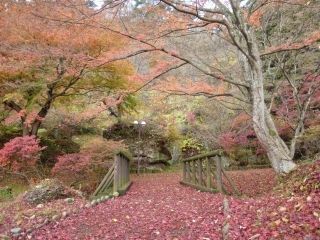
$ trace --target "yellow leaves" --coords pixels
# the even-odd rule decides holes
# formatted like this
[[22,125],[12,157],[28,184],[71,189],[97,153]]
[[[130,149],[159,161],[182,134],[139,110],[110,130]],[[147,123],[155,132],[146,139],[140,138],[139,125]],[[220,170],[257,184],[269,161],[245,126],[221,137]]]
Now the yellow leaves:
[[289,219],[285,216],[283,217],[282,217],[272,222],[271,225],[276,226],[278,226],[282,224],[283,223],[289,223]]
[[277,212],[273,212],[272,211],[271,216],[275,216],[279,214]]
[[276,226],[279,226],[281,224],[281,220],[279,219],[273,222]]
[[303,208],[303,204],[299,202],[300,203],[297,203],[294,207],[295,210],[297,211],[301,211]]
[[14,93],[9,93],[5,95],[4,94],[3,101],[6,101],[13,100],[17,103],[24,101],[23,100],[23,95],[22,95],[18,92],[12,92]]
[[10,72],[8,71],[0,71],[0,83],[8,82],[13,83],[18,82],[21,84],[22,80],[24,82],[28,82],[36,80],[32,71],[29,71],[29,72],[25,70],[25,71]]
[[288,209],[286,207],[280,206],[279,209],[280,212],[284,212]]
[[124,61],[118,61],[114,63],[110,64],[107,65],[108,70],[113,72],[114,73],[122,76],[126,76],[133,75],[135,72],[133,65],[127,60],[122,60]]
[[101,67],[93,69],[92,71],[87,73],[83,80],[79,81],[77,84],[78,87],[89,88],[93,88],[98,86],[102,88],[106,88],[115,90],[115,89],[119,90],[121,89],[125,90],[131,88],[131,83],[128,79],[130,75],[134,73],[133,66],[127,61],[122,61],[115,63],[111,64]]
[[236,56],[230,55],[228,58],[228,62],[230,65],[234,65],[238,62]]
[[172,141],[176,141],[182,139],[182,136],[180,132],[175,124],[169,124],[166,130],[166,136]]
[[286,217],[282,217],[281,220],[286,223],[290,222],[288,221],[290,220]]

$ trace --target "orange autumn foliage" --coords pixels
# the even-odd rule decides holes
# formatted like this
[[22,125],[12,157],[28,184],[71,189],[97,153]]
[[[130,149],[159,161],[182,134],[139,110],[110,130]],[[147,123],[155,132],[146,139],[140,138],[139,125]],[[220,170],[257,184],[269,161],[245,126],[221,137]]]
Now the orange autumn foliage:
[[175,93],[189,95],[195,95],[199,94],[210,95],[224,94],[227,90],[225,84],[221,83],[220,84],[212,85],[204,81],[198,81],[196,82],[191,80],[187,80],[183,82],[179,81],[176,79],[172,77],[168,77],[166,80],[154,86],[154,90],[158,90],[163,91],[169,93]]

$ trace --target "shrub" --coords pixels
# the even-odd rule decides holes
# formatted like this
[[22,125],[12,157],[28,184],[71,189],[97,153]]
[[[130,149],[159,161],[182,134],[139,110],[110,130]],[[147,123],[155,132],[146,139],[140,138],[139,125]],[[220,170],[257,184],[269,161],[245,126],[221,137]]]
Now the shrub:
[[6,125],[1,125],[0,128],[0,147],[3,147],[5,143],[6,143],[12,139],[16,137],[21,136],[21,132],[22,132],[21,128],[18,127],[13,125],[8,126]]
[[72,140],[72,134],[67,130],[69,129],[60,128],[56,128],[48,131],[44,134],[41,137],[41,138],[40,142],[42,146],[46,146],[46,149],[41,153],[41,157],[40,161],[44,169],[52,168],[56,162],[57,157],[64,154],[77,153],[80,151],[80,145],[76,143]]
[[100,138],[94,138],[86,144],[82,148],[81,152],[91,154],[93,160],[95,164],[99,164],[109,162],[113,162],[114,153],[119,150],[125,148],[125,144],[122,143],[122,141],[105,140],[105,139],[98,137]]
[[227,152],[229,152],[234,149],[237,145],[238,144],[235,138],[236,138],[236,135],[232,132],[228,132],[221,134],[218,139],[218,142],[221,147]]
[[92,167],[92,159],[89,154],[79,153],[74,153],[72,154],[67,154],[57,157],[57,162],[51,171],[52,175],[56,177],[60,180],[65,184],[69,186],[72,186],[80,190],[88,193],[92,191],[93,185],[92,181],[96,179]]
[[58,178],[66,184],[77,188],[87,193],[91,193],[99,183],[107,172],[110,167],[113,163],[114,153],[125,146],[121,142],[113,141],[108,141],[101,138],[95,138],[90,141],[81,149],[80,153],[66,154],[58,157],[57,162],[51,172],[54,176]]
[[52,173],[55,174],[63,173],[70,174],[80,174],[86,169],[91,162],[91,158],[88,154],[78,153],[75,153],[71,154],[67,154],[60,156],[57,158],[57,162],[52,170]]
[[312,126],[305,131],[304,135],[299,138],[297,142],[297,147],[296,155],[300,156],[301,157],[311,158],[315,155],[319,153],[320,153],[320,147],[319,143],[320,133],[320,125],[315,125],[317,126]]
[[199,154],[204,151],[204,147],[198,140],[188,137],[190,138],[187,138],[182,141],[182,145],[181,148],[183,153],[185,157],[193,156]]
[[40,158],[40,153],[44,148],[39,146],[39,140],[34,136],[26,136],[22,137],[17,137],[7,142],[4,146],[0,151],[0,166],[15,172],[20,172],[28,170],[34,167]]

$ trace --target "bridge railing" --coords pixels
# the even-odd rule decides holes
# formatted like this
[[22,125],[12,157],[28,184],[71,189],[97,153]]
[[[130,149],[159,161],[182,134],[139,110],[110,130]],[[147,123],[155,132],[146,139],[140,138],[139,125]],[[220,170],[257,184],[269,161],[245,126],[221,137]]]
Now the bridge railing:
[[222,150],[216,150],[211,152],[203,154],[198,155],[188,158],[182,160],[183,168],[183,174],[181,183],[195,188],[202,191],[213,192],[220,192],[227,193],[224,185],[223,177],[230,184],[227,184],[231,187],[233,192],[239,195],[239,193],[235,186],[231,180],[227,175],[224,170],[222,162],[223,152]]
[[132,183],[130,179],[130,162],[132,158],[129,153],[128,153],[124,151],[119,151],[119,152],[115,154],[114,161],[113,165],[111,167],[108,172],[98,186],[92,196],[94,197],[97,196],[110,193],[111,192],[118,192],[120,195],[125,193]]

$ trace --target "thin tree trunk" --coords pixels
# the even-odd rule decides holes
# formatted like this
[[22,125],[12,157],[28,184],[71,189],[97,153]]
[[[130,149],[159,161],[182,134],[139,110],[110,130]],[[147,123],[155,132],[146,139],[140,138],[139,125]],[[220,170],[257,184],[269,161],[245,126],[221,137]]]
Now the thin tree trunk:
[[22,121],[21,120],[22,130],[22,136],[29,136],[30,132],[29,131],[29,127]]

